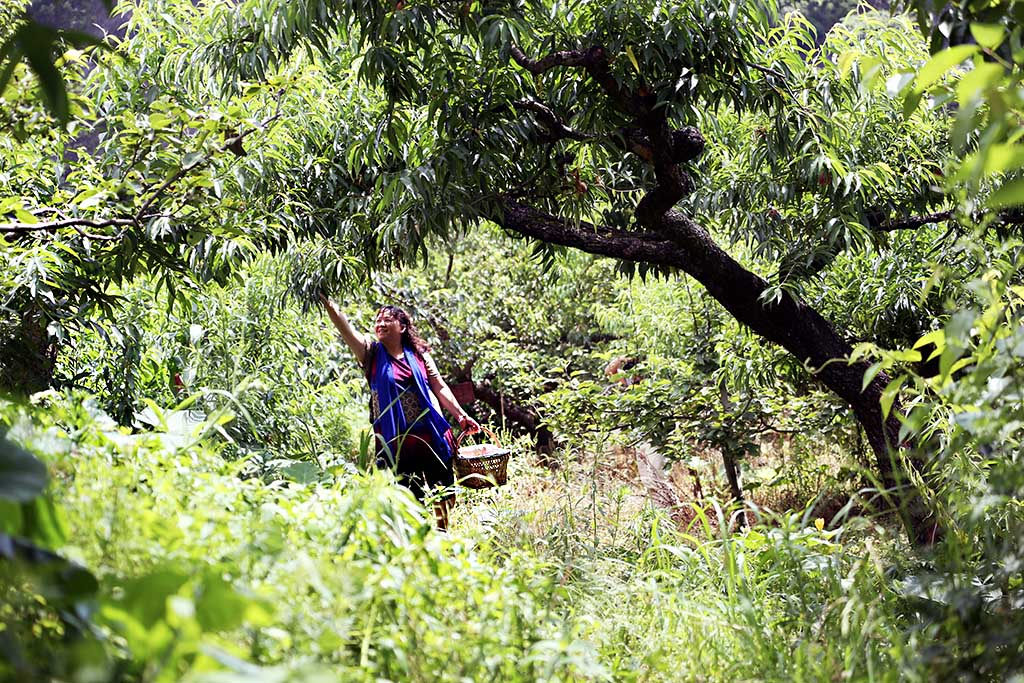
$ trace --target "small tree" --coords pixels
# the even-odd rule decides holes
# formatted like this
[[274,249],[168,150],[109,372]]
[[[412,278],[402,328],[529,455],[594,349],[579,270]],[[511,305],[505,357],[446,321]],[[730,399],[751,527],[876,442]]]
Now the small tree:
[[[785,348],[852,408],[874,451],[881,481],[905,497],[907,520],[919,538],[925,537],[924,511],[892,451],[897,445],[898,420],[879,406],[888,377],[882,372],[865,380],[866,363],[847,363],[852,346],[822,314],[799,296],[799,279],[821,271],[842,249],[867,248],[895,230],[924,226],[949,216],[914,213],[943,205],[944,197],[929,190],[942,145],[935,123],[940,114],[921,110],[906,120],[884,88],[886,74],[924,58],[901,22],[878,22],[847,38],[862,54],[836,64],[827,52],[816,52],[806,26],[796,19],[772,28],[772,8],[761,4],[618,2],[607,4],[518,3],[501,9],[478,3],[451,5],[362,2],[341,5],[315,2],[306,5],[246,4],[211,17],[212,27],[251,27],[219,48],[221,66],[231,79],[262,77],[301,44],[355,49],[361,83],[379,89],[382,106],[364,111],[361,126],[345,123],[349,138],[335,143],[331,185],[322,174],[302,196],[313,194],[346,239],[416,254],[428,237],[487,220],[551,247],[569,247],[618,259],[640,273],[682,271],[696,279],[735,318],[766,339]],[[768,279],[727,253],[711,235],[722,228],[756,245],[757,256],[777,258],[779,275]],[[272,36],[258,28],[279,26]],[[242,56],[264,54],[259,62]]]

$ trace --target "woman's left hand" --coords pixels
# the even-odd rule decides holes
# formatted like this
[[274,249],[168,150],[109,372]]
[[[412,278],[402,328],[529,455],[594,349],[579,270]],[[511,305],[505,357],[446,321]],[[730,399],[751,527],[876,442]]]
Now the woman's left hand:
[[472,434],[481,431],[481,428],[478,422],[470,416],[465,414],[458,419],[459,428],[465,433]]

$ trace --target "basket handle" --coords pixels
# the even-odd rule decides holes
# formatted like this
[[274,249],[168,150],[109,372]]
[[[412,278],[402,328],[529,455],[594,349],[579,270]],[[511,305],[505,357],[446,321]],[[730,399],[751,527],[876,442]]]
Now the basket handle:
[[[485,425],[480,425],[480,431],[484,433],[488,436],[500,447],[501,443],[497,436]],[[456,441],[456,450],[460,447],[464,438],[470,435],[470,432],[462,431],[459,435]]]

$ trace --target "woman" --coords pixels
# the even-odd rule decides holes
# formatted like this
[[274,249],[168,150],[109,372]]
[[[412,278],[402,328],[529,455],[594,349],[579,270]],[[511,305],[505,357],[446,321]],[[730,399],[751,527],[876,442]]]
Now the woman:
[[[344,314],[324,295],[321,300],[330,318],[364,370],[371,389],[371,417],[377,445],[377,465],[392,467],[401,483],[406,486],[422,501],[433,489],[453,486],[452,460],[456,449],[450,427],[440,410],[442,406],[455,417],[462,431],[472,433],[480,430],[479,424],[464,411],[439,373],[426,344],[404,310],[394,306],[384,306],[377,313],[374,328],[376,341],[355,330]],[[449,493],[434,505],[439,528],[447,528],[448,511],[455,497]]]

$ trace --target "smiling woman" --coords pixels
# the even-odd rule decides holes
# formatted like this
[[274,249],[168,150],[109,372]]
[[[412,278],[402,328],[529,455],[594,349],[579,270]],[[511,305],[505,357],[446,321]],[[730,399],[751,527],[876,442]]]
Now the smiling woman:
[[480,429],[479,424],[465,412],[438,371],[427,344],[419,334],[407,313],[396,306],[384,306],[377,313],[374,326],[374,339],[357,331],[342,312],[326,297],[320,298],[331,320],[362,367],[371,389],[370,415],[375,436],[378,467],[392,467],[402,484],[406,486],[423,502],[427,497],[439,498],[435,505],[438,528],[446,528],[449,508],[454,500],[452,462],[455,446],[450,427],[441,411],[442,407],[455,417],[462,432],[473,433]]

